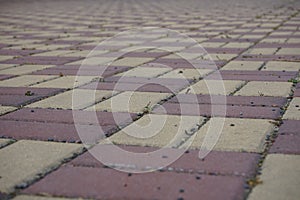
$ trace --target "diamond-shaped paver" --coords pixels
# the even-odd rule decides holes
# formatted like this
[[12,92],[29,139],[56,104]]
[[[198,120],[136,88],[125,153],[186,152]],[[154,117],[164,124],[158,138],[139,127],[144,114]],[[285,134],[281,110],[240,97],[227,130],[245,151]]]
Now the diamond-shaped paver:
[[255,81],[251,81],[248,83],[237,92],[236,91],[235,95],[248,96],[280,96],[285,97],[289,95],[291,91],[292,83],[284,82],[269,82]]
[[132,112],[134,113],[139,112],[148,111],[156,104],[171,95],[169,93],[165,93],[143,92],[130,92],[126,91],[111,98],[105,101],[99,103],[87,109],[88,110],[110,111],[115,112]]
[[204,94],[223,95],[227,95],[234,92],[235,91],[244,83],[244,81],[228,80],[200,80],[200,81],[189,87],[181,92],[182,93]]
[[0,191],[2,192],[9,193],[13,191],[15,186],[32,180],[38,177],[39,174],[44,174],[56,167],[65,159],[71,157],[75,153],[81,151],[82,148],[81,145],[75,144],[67,144],[50,142],[46,142],[23,140],[21,140],[4,148],[0,149],[0,172],[1,176],[0,183]]
[[[75,91],[72,90],[47,98],[29,105],[26,107],[37,108],[50,108],[71,109],[81,109],[94,104],[97,102],[104,100],[109,97],[112,96],[112,91],[106,90],[98,90],[78,89],[73,90]],[[73,92],[74,94],[74,98],[76,98],[76,100],[73,100]]]
[[300,189],[299,191],[300,181],[300,172],[299,168],[300,162],[300,155],[269,154],[266,158],[262,167],[262,174],[260,175],[260,179],[262,183],[257,185],[250,194],[248,200],[256,200],[258,199],[263,200],[267,200],[271,199],[278,200],[286,199],[291,200],[298,200],[300,195]]
[[286,111],[286,112],[283,117],[285,119],[291,119],[300,120],[300,97],[294,97],[289,106]]
[[[262,152],[264,148],[264,144],[265,136],[269,134],[273,131],[274,126],[269,120],[257,119],[248,119],[230,118],[226,118],[224,122],[224,126],[221,130],[220,134],[215,146],[214,145],[214,150],[225,151],[237,151],[258,152]],[[195,148],[199,149],[203,143],[206,136],[209,132],[207,131],[213,131],[210,133],[216,135],[210,135],[207,139],[212,137],[216,137],[220,128],[219,124],[222,124],[224,118],[211,118],[196,134],[194,139],[193,137],[187,142],[191,142],[191,148]]]
[[198,116],[183,116],[161,115],[157,115],[149,114],[151,115],[146,115],[134,123],[121,130],[121,131],[108,138],[109,141],[115,144],[138,145],[140,146],[171,147],[178,145],[184,138],[188,137],[187,132],[189,133],[191,128],[197,130],[197,125],[201,124],[205,118]]

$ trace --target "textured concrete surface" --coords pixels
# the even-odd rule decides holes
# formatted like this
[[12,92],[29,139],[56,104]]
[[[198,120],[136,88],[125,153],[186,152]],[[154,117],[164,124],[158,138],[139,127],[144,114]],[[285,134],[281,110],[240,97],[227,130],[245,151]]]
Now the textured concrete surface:
[[[187,1],[165,0],[142,1],[98,0],[78,1],[58,1],[16,0],[0,2],[0,199],[26,200],[31,199],[51,200],[68,199],[205,199],[209,200],[230,199],[299,199],[300,178],[299,169],[300,115],[299,111],[300,87],[299,79],[300,61],[300,1],[269,0],[261,1],[232,0],[224,2],[215,0]],[[134,31],[151,27],[159,27],[150,33],[144,30],[141,34],[135,35]],[[137,155],[145,160],[136,164],[129,155]],[[136,174],[136,170],[151,171],[158,168],[156,172]],[[114,147],[125,150],[126,154],[117,154]],[[111,158],[110,163],[100,162],[100,158]],[[218,131],[222,116],[226,121]],[[156,165],[168,161],[167,166]],[[172,160],[179,151],[182,155]],[[126,36],[122,31],[130,31]],[[209,92],[206,83],[211,87]],[[115,144],[107,144],[109,140]]]

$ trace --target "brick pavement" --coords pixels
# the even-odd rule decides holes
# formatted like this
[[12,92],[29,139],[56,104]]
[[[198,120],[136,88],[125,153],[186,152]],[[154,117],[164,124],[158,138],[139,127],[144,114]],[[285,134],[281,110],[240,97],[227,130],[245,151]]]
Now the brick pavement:
[[[0,199],[30,200],[89,199],[272,199],[300,199],[300,165],[300,85],[299,81],[300,59],[300,3],[296,1],[273,0],[261,1],[232,0],[223,2],[214,0],[190,1],[132,1],[94,1],[0,1]],[[201,51],[182,38],[170,35],[160,35],[161,29],[151,34],[146,33],[135,37],[131,35],[107,41],[105,45],[97,46],[120,32],[142,27],[157,27],[171,29],[187,35],[203,47]],[[213,138],[205,137],[210,128],[214,133],[225,116],[225,120],[221,134],[211,152],[203,159],[198,158],[199,149],[204,142]],[[111,163],[102,163],[90,153],[104,151],[97,145],[88,145],[78,130],[88,135],[108,151],[101,157],[112,157]],[[133,153],[143,154],[144,162],[133,166],[129,157],[115,157],[114,146]],[[148,173],[133,173],[128,171],[139,169],[153,170],[177,153],[184,153],[177,160]],[[149,162],[151,153],[162,149],[169,153],[155,157],[155,162]],[[224,84],[224,89],[211,90],[208,86]],[[80,95],[78,102],[71,102],[75,94]],[[144,49],[133,50],[136,45]],[[94,53],[85,59],[96,46]],[[121,58],[113,59],[122,52]],[[105,69],[107,62],[111,65]]]

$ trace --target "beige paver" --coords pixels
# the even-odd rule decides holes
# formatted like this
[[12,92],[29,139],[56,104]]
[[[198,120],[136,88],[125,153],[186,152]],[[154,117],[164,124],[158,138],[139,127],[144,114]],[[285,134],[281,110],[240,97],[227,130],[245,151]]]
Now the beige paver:
[[124,57],[126,58],[122,58],[111,63],[113,64],[110,65],[115,66],[125,66],[136,67],[150,61],[154,60],[154,58],[146,58],[130,57]]
[[274,61],[271,61],[267,62],[265,66],[264,66],[262,70],[277,71],[299,71],[300,69],[300,63],[296,62],[288,62]]
[[136,77],[155,77],[166,72],[170,71],[173,68],[159,67],[137,67],[123,73],[117,74],[116,76]]
[[42,174],[47,172],[60,164],[62,160],[67,158],[71,156],[75,153],[81,151],[82,146],[77,144],[70,144],[62,143],[46,142],[25,140],[21,140],[4,148],[0,149],[0,177],[1,175],[0,184],[0,191],[2,192],[9,193],[13,191],[15,186],[18,184],[32,180],[38,176],[38,174]]
[[7,56],[1,55],[0,57],[0,61],[2,61],[9,60],[14,58],[14,56]]
[[16,107],[10,106],[4,106],[0,105],[0,115],[4,114],[8,112],[10,112],[17,109]]
[[248,71],[253,70],[257,70],[262,66],[263,62],[259,61],[232,61],[228,63],[223,67],[222,66],[221,70],[246,70]]
[[235,95],[248,96],[280,96],[284,97],[288,96],[291,91],[292,83],[286,82],[268,82],[256,81],[252,81],[248,83],[238,91]]
[[143,92],[132,92],[126,91],[111,98],[105,101],[95,105],[87,109],[88,110],[98,110],[105,111],[103,110],[116,112],[120,111],[121,112],[141,112],[145,111],[145,109],[149,110],[150,109],[157,103],[162,100],[166,98],[171,94],[167,93],[163,93]]
[[[270,120],[255,119],[225,118],[224,125],[219,138],[215,146],[214,145],[214,150],[227,151],[237,151],[258,152],[262,152],[264,147],[264,140],[266,135],[273,131],[274,125],[270,123]],[[193,137],[187,143],[191,143],[191,148],[199,149],[203,143],[204,139],[208,132],[208,128],[210,128],[213,134],[216,134],[219,129],[219,124],[222,124],[222,118],[211,118],[196,134],[194,138]]]
[[[34,103],[26,106],[26,107],[39,108],[50,108],[71,109],[82,109],[88,106],[95,104],[95,103],[110,97],[113,93],[112,91],[104,90],[99,90],[93,91],[95,90],[79,89],[75,89],[74,91],[72,90],[50,97]],[[74,100],[74,106],[72,106],[73,98],[73,91],[74,93],[74,98],[76,98],[76,100]]]
[[24,65],[20,66],[14,67],[8,69],[2,70],[1,69],[0,73],[4,74],[19,75],[30,73],[40,70],[52,67],[51,65]]
[[219,80],[200,80],[200,81],[189,87],[181,92],[182,93],[204,94],[209,94],[224,95],[226,94],[227,95],[234,92],[236,90],[244,83],[244,81],[228,80],[223,80],[225,81]]
[[32,85],[52,79],[56,78],[59,76],[43,75],[23,75],[21,76],[5,80],[0,82],[0,86],[3,87],[17,87],[28,86]]
[[300,155],[293,155],[273,154],[269,154],[266,158],[262,167],[262,174],[260,177],[262,184],[257,185],[252,191],[249,196],[248,200],[267,200],[271,199],[274,200],[280,200],[284,199],[287,200],[298,200],[300,196],[300,167],[299,169],[300,163]]
[[214,70],[210,69],[189,69],[179,68],[174,70],[173,70],[159,77],[160,78],[171,78],[188,79],[198,79],[198,78],[206,76],[206,75]]
[[[115,134],[109,138],[109,141],[115,144],[137,145],[142,146],[168,147],[176,147],[187,137],[186,132],[192,129],[197,129],[197,124],[201,124],[205,118],[198,116],[187,116],[165,115],[159,115],[149,114],[144,116],[140,119]],[[108,141],[103,141],[104,144]]]
[[283,117],[285,119],[289,119],[300,120],[300,97],[294,97],[286,111],[286,112]]
[[251,54],[266,55],[271,55],[275,53],[277,49],[278,48],[254,48],[249,50],[245,53],[247,54]]
[[[97,66],[106,64],[114,60],[116,58],[110,57],[104,57],[98,56],[100,57],[88,57],[88,58],[73,62],[68,63],[65,65],[93,65]],[[98,52],[93,52],[93,55],[97,53]]]
[[282,48],[275,54],[282,55],[298,55],[300,51],[300,48]]
[[63,88],[68,89],[77,87],[90,82],[99,77],[96,76],[64,76],[56,79],[37,84],[31,87],[44,88]]
[[253,46],[253,43],[243,42],[231,42],[227,44],[222,47],[231,48],[247,48],[251,46],[252,44]]

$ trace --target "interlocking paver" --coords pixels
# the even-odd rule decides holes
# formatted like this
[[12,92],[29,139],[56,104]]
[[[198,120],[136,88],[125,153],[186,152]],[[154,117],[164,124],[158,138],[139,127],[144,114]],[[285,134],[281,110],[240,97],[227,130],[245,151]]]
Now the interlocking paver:
[[298,155],[269,154],[267,157],[263,165],[262,170],[262,174],[259,178],[262,180],[262,184],[257,185],[252,192],[249,197],[250,200],[260,199],[264,200],[265,199],[287,199],[294,200],[298,199],[300,193],[299,189],[300,181],[299,177],[300,175],[299,168],[297,167],[300,163],[300,156]]
[[171,95],[168,93],[162,93],[142,92],[123,92],[105,101],[99,103],[89,108],[86,109],[89,110],[99,110],[103,111],[124,112],[142,112],[146,110],[149,110],[155,105],[162,100],[166,98]]
[[[195,199],[201,196],[206,199],[231,199],[235,198],[240,199],[243,195],[243,189],[242,185],[243,181],[242,177],[218,176],[209,176],[205,175],[199,176],[193,174],[171,173],[168,172],[164,173],[157,172],[150,174],[135,174],[128,176],[128,174],[109,169],[101,168],[72,167],[64,167],[48,176],[43,180],[26,189],[26,194],[38,194],[45,193],[49,195],[73,197],[76,196],[87,198],[123,199],[124,197],[132,199],[137,198],[142,199],[146,196],[150,196],[154,198],[161,199],[165,198],[170,199]],[[112,180],[108,182],[102,180]],[[96,187],[90,187],[90,185],[94,185]],[[114,189],[118,187],[118,192]],[[148,184],[144,184],[146,180]]]
[[5,80],[0,82],[0,86],[3,87],[20,87],[29,86],[43,82],[48,80],[57,78],[59,76],[55,76],[37,75],[23,75],[21,76]]
[[[270,134],[273,130],[274,126],[269,120],[255,119],[246,119],[226,118],[224,122],[224,128],[220,135],[220,137],[214,148],[215,150],[228,151],[237,151],[258,152],[262,152],[264,148],[264,142],[266,135]],[[214,129],[215,127],[210,125],[216,123],[221,123],[223,118],[211,118],[210,121],[206,124],[197,132],[195,137],[191,145],[192,148],[200,148],[203,142],[209,128]],[[259,127],[259,129],[256,128]]]
[[286,112],[283,117],[285,119],[300,120],[300,99],[299,97],[295,97],[290,103],[288,108],[287,108]]
[[63,76],[65,77],[60,77],[56,79],[47,81],[47,82],[40,83],[33,86],[31,87],[52,88],[67,88],[65,89],[77,87],[83,85],[92,81],[96,78],[98,77],[96,76]]
[[200,81],[191,86],[187,89],[181,92],[182,93],[204,94],[221,95],[227,95],[234,92],[236,90],[245,82],[243,81],[227,80],[221,81],[223,80],[200,80]]
[[274,61],[269,61],[271,62],[267,62],[265,66],[261,69],[263,70],[278,71],[299,71],[300,69],[299,63],[295,62],[290,62]]
[[230,62],[223,67],[222,70],[257,70],[262,66],[263,62],[255,61],[232,61]]
[[[273,1],[227,1],[224,5],[214,0],[190,1],[140,1],[136,2],[93,0],[87,2],[75,1],[29,1],[8,1],[0,5],[0,152],[7,152],[0,165],[6,166],[4,175],[12,175],[8,182],[0,175],[0,180],[6,184],[13,183],[6,192],[0,188],[0,199],[134,199],[269,199],[269,192],[281,199],[295,199],[300,195],[293,188],[299,185],[296,161],[299,155],[299,126],[298,100],[300,96],[299,69],[300,54],[299,11],[300,1]],[[157,169],[156,162],[149,162],[150,154],[144,154],[145,162],[132,165],[128,156],[114,157],[113,145],[107,144],[109,139],[125,150],[139,153],[155,151],[170,143],[167,153],[157,156],[155,161],[166,162],[176,151],[184,154],[174,162],[153,173],[144,174],[122,173],[108,167],[120,168],[124,170]],[[214,149],[203,159],[197,158],[204,136],[214,137],[205,133],[212,121],[219,122],[220,117],[225,117],[225,125]],[[59,167],[67,155],[60,154],[59,149],[68,149],[70,143],[84,143],[91,149],[79,156],[75,156]],[[102,142],[107,151],[106,156],[115,159],[106,166],[88,154],[98,149],[97,142]],[[22,164],[26,167],[6,164],[18,162],[25,153],[30,154],[27,161]],[[57,164],[52,168],[42,167],[55,158]],[[39,171],[27,178],[24,183],[20,179],[35,170]],[[193,136],[197,138],[188,150],[183,148],[192,140]],[[26,144],[15,152],[11,151],[25,140]],[[275,181],[265,181],[269,174]],[[78,98],[72,98],[73,90],[78,94]],[[187,121],[178,127],[181,118]],[[271,156],[277,157],[268,165]],[[72,101],[77,104],[72,111]],[[177,128],[181,134],[175,137]],[[212,128],[214,135],[216,130],[215,124]],[[210,92],[205,83],[212,87]],[[131,91],[135,92],[130,100]],[[141,30],[140,35],[133,34]],[[282,180],[283,184],[275,187]],[[289,158],[288,162],[280,161]],[[160,27],[155,29],[146,27]]]
[[196,129],[198,125],[202,123],[204,119],[203,117],[195,116],[181,116],[159,115],[155,115],[151,114],[144,116],[133,124],[128,126],[108,139],[111,143],[117,144],[136,145],[143,146],[170,147],[178,145],[177,143],[180,143],[183,138],[187,137],[185,130]]
[[289,95],[291,91],[292,84],[291,83],[271,82],[252,81],[248,83],[238,91],[234,94],[236,95],[249,96],[280,96],[285,97]]
[[[64,198],[54,197],[39,196],[27,195],[19,195],[14,198],[12,199],[15,200],[67,200],[69,199],[70,200],[75,198],[66,198],[62,197]],[[81,198],[77,199],[79,200]]]
[[[31,141],[27,140],[22,140],[0,150],[1,159],[0,170],[1,175],[0,184],[0,191],[8,193],[12,192],[17,185],[25,182],[30,181],[38,177],[38,174],[44,174],[56,167],[65,159],[72,156],[75,153],[81,151],[81,145],[73,144],[62,144],[50,142]],[[16,168],[12,166],[19,166]]]
[[102,101],[111,96],[112,96],[112,92],[111,91],[103,90],[96,90],[80,89],[77,89],[68,91],[59,94],[28,105],[27,107],[36,108],[50,108],[71,109],[82,109],[86,107],[90,106],[96,103],[97,102]]
[[155,67],[148,67],[144,66],[142,67],[138,67],[125,72],[117,75],[118,76],[138,77],[155,77],[166,72],[170,71],[172,69],[168,68],[160,67],[161,68]]

